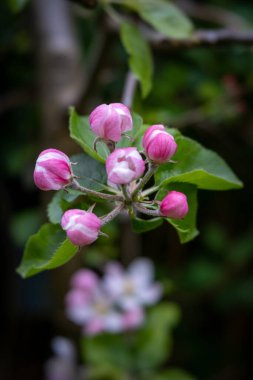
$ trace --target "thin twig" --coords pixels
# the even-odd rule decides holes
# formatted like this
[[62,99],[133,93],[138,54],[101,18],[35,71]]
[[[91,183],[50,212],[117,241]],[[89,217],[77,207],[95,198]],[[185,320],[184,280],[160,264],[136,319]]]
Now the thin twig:
[[128,107],[131,108],[132,106],[134,96],[137,84],[137,78],[133,75],[131,71],[130,70],[127,74],[123,91],[122,99],[122,103]]
[[145,26],[142,26],[142,30],[148,40],[154,48],[163,49],[173,49],[175,50],[185,48],[192,48],[202,46],[213,46],[234,44],[249,45],[253,45],[253,31],[252,29],[245,31],[237,31],[226,29],[196,30],[190,37],[182,39],[170,38],[165,36],[160,33],[150,29]]
[[[242,30],[224,29],[219,29],[197,30],[191,34],[192,35],[187,38],[180,39],[166,36],[156,31],[150,27],[143,23],[139,22],[138,25],[147,41],[149,41],[152,47],[163,50],[179,50],[183,48],[193,48],[201,46],[213,46],[234,44],[247,45],[253,45],[253,29]],[[117,33],[118,33],[120,27],[119,23],[110,17],[109,16],[106,20],[108,29]],[[131,19],[125,17],[125,19],[129,21]]]

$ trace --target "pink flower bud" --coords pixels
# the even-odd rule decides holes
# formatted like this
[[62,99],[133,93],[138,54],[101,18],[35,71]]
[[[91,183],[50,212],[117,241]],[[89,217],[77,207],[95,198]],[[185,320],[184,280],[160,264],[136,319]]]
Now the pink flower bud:
[[74,244],[79,246],[83,246],[88,245],[94,242],[98,238],[98,234],[101,226],[101,220],[93,213],[77,209],[72,209],[65,212],[61,220],[61,227],[65,230],[70,241]]
[[180,192],[174,191],[170,191],[167,195],[162,201],[160,205],[160,211],[162,215],[170,218],[177,219],[182,219],[187,214],[189,209],[186,195]]
[[109,181],[115,184],[127,184],[140,177],[144,173],[145,169],[145,164],[141,156],[138,152],[136,148],[132,147],[127,148],[120,148],[113,151],[108,157],[106,161],[106,169]]
[[103,104],[95,108],[91,113],[89,119],[90,125],[93,132],[98,136],[106,140],[117,142],[121,139],[121,134],[132,129],[132,118],[129,109],[124,105],[120,103],[114,103],[107,105],[108,104]]
[[170,159],[175,153],[177,149],[177,145],[172,135],[169,134],[165,129],[163,125],[153,125],[147,129],[144,135],[143,139],[142,144],[147,155],[150,160],[158,164],[160,164],[170,160]]
[[60,151],[55,149],[48,149],[41,152],[36,162],[34,173],[34,181],[37,187],[44,191],[51,190],[58,190],[63,188],[71,182],[72,176],[71,164],[69,159],[67,155]]

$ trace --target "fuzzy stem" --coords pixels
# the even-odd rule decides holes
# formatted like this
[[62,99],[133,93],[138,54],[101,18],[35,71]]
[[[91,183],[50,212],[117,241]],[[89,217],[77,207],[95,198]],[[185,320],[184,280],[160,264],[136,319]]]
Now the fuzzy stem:
[[151,216],[158,217],[162,217],[164,216],[160,213],[159,209],[155,210],[152,210],[148,209],[140,204],[141,203],[134,203],[134,208],[141,213],[144,214]]
[[120,204],[114,209],[109,213],[103,217],[100,218],[102,223],[102,225],[104,225],[111,221],[112,220],[123,210],[124,206],[124,204],[122,203]]
[[132,198],[136,196],[135,195],[139,194],[138,193],[146,184],[152,176],[157,168],[158,166],[151,163],[149,163],[148,171],[147,171],[145,175],[140,181],[135,189],[132,194],[131,193]]
[[130,201],[131,199],[131,197],[130,196],[127,188],[126,185],[122,185],[121,188],[122,188],[122,192],[124,196],[126,201]]
[[117,195],[109,194],[102,193],[94,190],[92,190],[82,186],[74,179],[72,183],[72,188],[75,189],[76,189],[88,195],[94,196],[99,198],[111,201],[123,201],[123,197]]

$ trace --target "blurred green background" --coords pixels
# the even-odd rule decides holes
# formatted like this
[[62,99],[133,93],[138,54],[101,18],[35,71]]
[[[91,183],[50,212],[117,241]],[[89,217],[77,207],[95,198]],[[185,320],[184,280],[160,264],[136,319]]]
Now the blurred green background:
[[[141,114],[147,124],[160,122],[181,129],[185,135],[193,137],[207,147],[216,151],[227,161],[245,185],[243,190],[224,192],[200,192],[198,226],[201,234],[191,243],[181,246],[175,232],[165,224],[155,231],[138,236],[132,233],[127,222],[121,222],[120,234],[117,225],[112,225],[112,237],[110,242],[95,245],[83,256],[79,256],[63,268],[23,281],[14,271],[20,261],[23,248],[28,237],[37,230],[46,217],[45,206],[52,194],[42,194],[34,186],[32,176],[35,159],[41,150],[53,146],[69,154],[78,153],[79,149],[68,137],[68,105],[75,105],[80,113],[89,113],[97,104],[120,101],[127,71],[127,56],[121,44],[118,34],[107,28],[102,10],[83,9],[76,3],[66,3],[66,14],[57,12],[58,1],[53,2],[56,8],[49,15],[43,8],[47,2],[36,0],[25,5],[25,1],[10,0],[0,3],[0,51],[2,82],[0,92],[1,137],[0,148],[2,181],[0,185],[2,230],[1,237],[1,333],[0,378],[6,380],[13,379],[43,379],[43,364],[50,355],[50,339],[57,334],[75,336],[77,332],[64,316],[63,298],[68,286],[69,275],[84,262],[91,266],[100,265],[108,259],[118,257],[125,263],[137,255],[149,256],[156,264],[158,277],[170,287],[169,299],[178,303],[182,311],[182,319],[174,333],[174,344],[170,364],[185,369],[201,380],[249,380],[253,378],[252,356],[253,276],[252,170],[253,156],[252,108],[253,102],[253,70],[252,47],[236,45],[175,50],[154,50],[155,67],[153,88],[147,99],[141,99],[140,90],[136,92],[133,109]],[[253,26],[253,4],[249,1],[197,1],[198,5],[221,7],[232,13],[248,26]],[[196,25],[203,28],[217,27],[217,21],[194,19]]]

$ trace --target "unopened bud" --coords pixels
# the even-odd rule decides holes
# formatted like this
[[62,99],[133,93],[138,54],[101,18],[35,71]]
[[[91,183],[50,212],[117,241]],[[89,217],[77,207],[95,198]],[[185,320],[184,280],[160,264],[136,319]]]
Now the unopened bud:
[[132,129],[133,124],[131,115],[129,109],[124,105],[120,103],[114,103],[107,105],[108,104],[103,104],[95,108],[91,113],[89,119],[90,125],[92,130],[96,135],[105,140],[110,140],[114,142],[118,142],[121,138],[122,133],[126,132]]
[[153,125],[147,129],[144,135],[142,143],[145,151],[148,158],[155,163],[160,164],[170,160],[170,159],[175,153],[177,149],[177,145],[172,135],[169,134],[165,129],[163,125]]
[[70,241],[74,244],[79,246],[83,246],[88,245],[94,242],[98,237],[99,232],[101,225],[101,220],[93,213],[82,210],[76,209],[72,209],[65,212],[61,220],[61,227],[65,230]]
[[36,162],[34,173],[34,181],[37,187],[44,191],[53,190],[58,190],[63,188],[67,185],[71,183],[72,177],[73,176],[71,168],[71,164],[69,159],[67,155],[60,151],[55,149],[48,149],[41,152]]
[[170,191],[167,195],[162,201],[160,205],[160,211],[162,215],[171,218],[176,219],[180,219],[184,218],[186,214],[187,214],[189,209],[186,195],[180,192],[174,191]]

